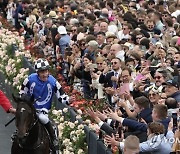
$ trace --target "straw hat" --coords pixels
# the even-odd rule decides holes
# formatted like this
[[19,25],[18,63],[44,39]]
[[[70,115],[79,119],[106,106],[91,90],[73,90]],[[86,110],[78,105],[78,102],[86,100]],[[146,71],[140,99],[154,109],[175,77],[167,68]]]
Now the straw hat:
[[57,19],[58,17],[55,11],[50,11],[48,15],[46,16],[52,18]]

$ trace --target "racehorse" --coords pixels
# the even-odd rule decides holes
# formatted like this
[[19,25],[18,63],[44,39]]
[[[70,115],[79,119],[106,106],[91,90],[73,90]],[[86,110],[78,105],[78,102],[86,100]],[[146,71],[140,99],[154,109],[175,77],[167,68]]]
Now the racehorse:
[[17,136],[12,144],[11,153],[12,154],[50,154],[50,142],[47,131],[45,130],[44,126],[40,123],[36,114],[36,110],[33,105],[34,100],[33,99],[26,96],[22,97],[23,98],[13,96],[15,101],[17,104],[16,114],[15,117],[15,121],[17,129]]

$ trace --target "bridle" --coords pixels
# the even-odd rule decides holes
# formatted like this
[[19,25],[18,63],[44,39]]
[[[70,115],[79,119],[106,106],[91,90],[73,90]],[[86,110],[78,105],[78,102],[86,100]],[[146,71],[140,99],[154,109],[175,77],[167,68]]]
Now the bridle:
[[[22,142],[21,144],[19,140],[18,143],[19,141],[19,147],[23,149],[32,150],[34,150],[40,147],[41,145],[42,143],[43,145],[43,142],[41,138],[40,142],[38,142],[31,147],[22,145]],[[36,117],[36,113],[33,114],[33,120],[34,118],[33,122],[34,121],[29,128],[27,132],[26,132],[24,137],[28,137],[29,135],[31,130],[37,125],[39,120],[37,116]]]

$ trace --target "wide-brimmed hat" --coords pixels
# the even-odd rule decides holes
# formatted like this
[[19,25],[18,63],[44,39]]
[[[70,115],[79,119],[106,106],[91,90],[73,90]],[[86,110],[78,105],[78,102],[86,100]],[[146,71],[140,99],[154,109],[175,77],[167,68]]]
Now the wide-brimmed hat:
[[55,11],[50,11],[48,15],[46,16],[54,19],[55,19],[59,18],[58,17]]

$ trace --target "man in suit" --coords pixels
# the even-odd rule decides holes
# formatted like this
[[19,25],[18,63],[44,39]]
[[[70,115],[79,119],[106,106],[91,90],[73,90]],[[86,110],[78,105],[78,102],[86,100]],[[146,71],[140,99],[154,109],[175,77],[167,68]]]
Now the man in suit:
[[111,95],[113,95],[113,88],[116,89],[118,84],[117,85],[118,81],[118,78],[121,74],[121,60],[118,58],[114,58],[111,60],[112,70],[113,71],[107,72],[109,71],[108,69],[104,69],[103,73],[101,74],[99,79],[99,83],[104,84],[105,89],[106,87],[106,93],[109,95],[107,96],[110,104],[112,103],[111,100]]

